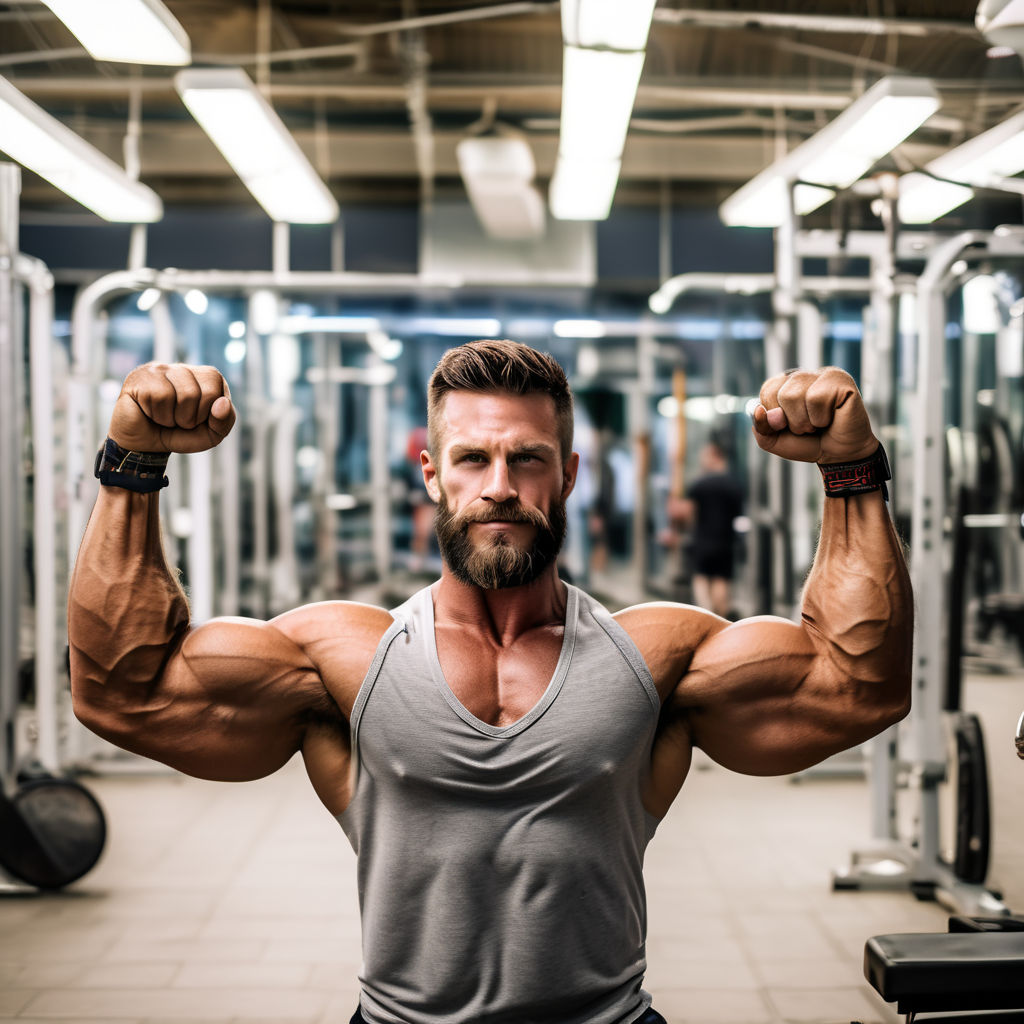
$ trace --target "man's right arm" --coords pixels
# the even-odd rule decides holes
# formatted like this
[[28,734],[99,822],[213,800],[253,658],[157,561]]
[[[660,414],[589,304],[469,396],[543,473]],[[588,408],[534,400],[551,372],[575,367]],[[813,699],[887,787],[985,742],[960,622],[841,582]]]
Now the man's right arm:
[[[343,727],[345,720],[301,642],[295,638],[295,612],[289,626],[242,619],[220,619],[192,627],[185,595],[165,562],[160,535],[158,492],[140,493],[114,486],[103,486],[86,530],[71,581],[68,620],[74,712],[85,725],[117,745],[201,777],[225,780],[256,779],[279,768],[300,748],[309,725],[332,720]],[[109,436],[122,447],[144,452],[197,451],[211,447],[227,434],[235,417],[221,376],[213,369],[149,365],[131,373],[116,407]]]

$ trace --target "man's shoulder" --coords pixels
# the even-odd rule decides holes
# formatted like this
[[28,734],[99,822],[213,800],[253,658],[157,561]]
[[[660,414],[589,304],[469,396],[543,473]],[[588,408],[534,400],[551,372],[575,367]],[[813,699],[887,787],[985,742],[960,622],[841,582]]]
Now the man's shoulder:
[[645,660],[663,699],[684,673],[698,647],[711,636],[727,626],[728,622],[699,607],[675,602],[659,601],[634,605],[615,613],[613,618],[626,632]]
[[270,623],[303,645],[346,638],[377,642],[382,638],[394,621],[394,615],[384,608],[366,603],[343,600],[328,600],[304,605],[276,617]]

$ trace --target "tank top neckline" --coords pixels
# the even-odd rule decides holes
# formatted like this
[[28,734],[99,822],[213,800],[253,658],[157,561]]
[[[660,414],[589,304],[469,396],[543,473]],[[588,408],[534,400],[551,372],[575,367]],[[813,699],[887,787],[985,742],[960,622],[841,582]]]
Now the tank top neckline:
[[551,678],[544,692],[535,704],[521,717],[507,726],[494,726],[480,719],[466,708],[455,694],[443,673],[437,649],[432,588],[428,587],[422,591],[424,636],[428,661],[434,682],[453,711],[468,725],[485,736],[504,739],[523,732],[546,712],[559,694],[568,672],[576,639],[579,607],[579,590],[566,582],[567,597],[563,638],[559,657]]

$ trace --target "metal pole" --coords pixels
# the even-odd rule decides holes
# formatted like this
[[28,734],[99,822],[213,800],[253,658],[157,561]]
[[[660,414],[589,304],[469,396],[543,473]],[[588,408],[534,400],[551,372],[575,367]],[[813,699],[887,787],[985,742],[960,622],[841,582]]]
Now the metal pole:
[[[189,532],[187,548],[187,565],[190,588],[190,609],[194,623],[202,623],[213,617],[215,597],[213,521],[212,492],[214,451],[208,450],[188,456],[187,461]],[[194,318],[190,318],[187,329],[186,356],[189,362],[200,364],[204,362],[199,328]]]
[[650,498],[649,494],[651,447],[649,406],[650,396],[655,388],[655,372],[656,344],[651,334],[640,334],[637,338],[637,358],[638,374],[636,384],[628,391],[628,426],[633,448],[634,492],[631,546],[632,550],[631,565],[633,581],[637,594],[646,592],[649,570],[649,559],[648,555]]
[[[799,579],[805,578],[810,568],[814,554],[814,543],[821,517],[823,497],[818,469],[811,463],[792,463],[788,465],[790,484],[791,562],[794,575]],[[823,365],[823,333],[821,312],[816,303],[802,299],[797,306],[796,364],[812,370]]]
[[[33,554],[35,589],[35,688],[37,729],[37,759],[48,771],[57,772],[60,767],[59,742],[59,699],[58,678],[63,674],[58,662],[59,637],[57,600],[56,471],[55,465],[53,368],[52,361],[54,304],[52,275],[40,264],[36,264],[24,278],[28,280],[30,301],[29,316],[30,370],[33,469]],[[21,256],[27,271],[30,262]]]
[[317,450],[320,454],[313,485],[313,501],[316,538],[316,577],[313,591],[319,600],[334,597],[336,578],[336,521],[334,512],[328,509],[327,497],[335,492],[336,435],[338,428],[336,396],[340,385],[331,382],[329,375],[330,370],[338,365],[340,346],[336,339],[329,339],[322,333],[313,336],[314,354],[314,365],[327,371],[313,386],[314,396],[314,426]]
[[252,580],[250,604],[248,613],[257,617],[266,617],[269,604],[269,519],[267,506],[269,491],[267,472],[268,439],[270,406],[265,397],[266,389],[264,362],[264,335],[258,334],[253,325],[258,301],[254,293],[250,298],[247,322],[246,375],[247,407],[250,419],[251,441],[248,469],[252,488],[252,524],[253,528],[251,576]]
[[241,533],[239,526],[241,519],[240,489],[241,485],[240,463],[241,453],[239,429],[235,429],[214,451],[219,499],[220,545],[221,555],[221,586],[217,600],[216,615],[238,615],[240,607],[240,567]]
[[[369,446],[371,482],[372,538],[375,571],[379,584],[386,584],[391,574],[392,548],[390,480],[388,449],[388,408],[387,404],[388,388],[386,384],[374,383],[369,386]],[[372,367],[385,365],[379,357],[374,356],[368,365]]]
[[287,275],[290,268],[290,223],[274,221],[273,225],[272,242],[272,265],[275,275]]
[[[791,365],[794,346],[795,320],[800,291],[801,260],[796,247],[798,219],[793,202],[794,183],[789,183],[785,218],[775,233],[775,262],[776,284],[773,294],[774,320],[772,329],[766,338],[766,370],[769,377],[781,373]],[[792,615],[795,602],[791,554],[786,527],[789,519],[788,466],[782,459],[771,459],[767,468],[768,496],[772,522],[771,599],[773,612],[787,616]]]
[[946,514],[945,431],[946,420],[945,385],[945,280],[951,264],[969,243],[986,241],[987,233],[969,231],[946,241],[934,251],[919,280],[917,370],[913,417],[913,474],[915,482],[911,519],[911,571],[917,605],[912,719],[917,756],[924,770],[944,771],[947,754],[942,723],[945,636],[945,587],[934,578],[943,564],[944,522]]
[[0,785],[7,789],[14,781],[16,756],[15,743],[21,615],[21,584],[23,565],[20,513],[22,495],[21,464],[22,447],[21,418],[21,328],[14,272],[14,264],[18,251],[20,167],[4,162],[0,167],[0,440],[0,605]]

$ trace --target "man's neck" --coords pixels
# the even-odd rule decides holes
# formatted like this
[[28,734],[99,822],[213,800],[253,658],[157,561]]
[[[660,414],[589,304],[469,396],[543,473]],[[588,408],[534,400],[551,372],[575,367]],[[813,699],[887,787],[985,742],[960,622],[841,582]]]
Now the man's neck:
[[521,586],[490,590],[460,581],[444,566],[441,578],[433,589],[435,622],[442,626],[453,626],[490,632],[501,643],[508,643],[535,628],[564,623],[568,590],[558,575],[556,566],[552,564],[533,582]]

